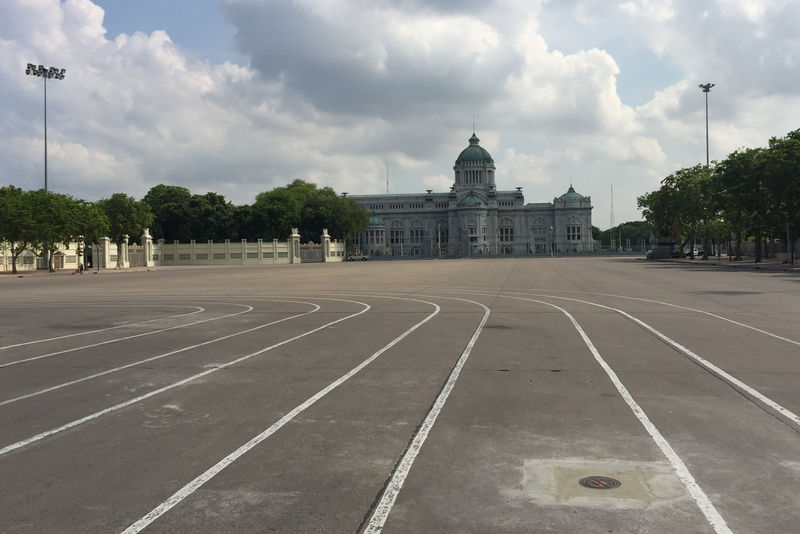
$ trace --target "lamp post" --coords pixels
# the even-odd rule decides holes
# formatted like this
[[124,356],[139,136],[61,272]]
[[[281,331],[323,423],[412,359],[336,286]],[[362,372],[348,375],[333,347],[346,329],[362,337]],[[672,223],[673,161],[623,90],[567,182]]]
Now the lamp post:
[[716,85],[712,83],[707,83],[705,84],[700,84],[699,86],[705,94],[705,99],[706,131],[706,141],[707,163],[708,167],[710,163],[709,154],[709,148],[708,109],[708,94],[712,88]]
[[[65,76],[65,68],[59,69],[55,67],[46,68],[42,65],[36,66],[28,62],[26,69],[26,74],[43,78],[44,82],[44,190],[46,194],[48,190],[47,167],[47,127],[46,82],[48,78],[53,78],[63,80]],[[45,250],[45,261],[50,272],[53,272],[49,250]]]
[[[699,87],[705,95],[705,100],[706,146],[707,160],[706,167],[708,168],[710,164],[709,149],[709,138],[708,115],[708,94],[715,84],[711,83],[704,84],[700,84]],[[708,244],[704,236],[703,241],[704,244],[703,249],[703,259],[706,260],[708,256]],[[693,260],[694,256],[694,243],[691,244],[690,256]]]
[[46,68],[42,65],[36,66],[28,62],[26,69],[26,74],[43,78],[44,82],[44,188],[46,193],[48,189],[47,174],[47,125],[46,86],[47,78],[53,78],[63,80],[65,76],[65,68],[59,69],[55,67]]

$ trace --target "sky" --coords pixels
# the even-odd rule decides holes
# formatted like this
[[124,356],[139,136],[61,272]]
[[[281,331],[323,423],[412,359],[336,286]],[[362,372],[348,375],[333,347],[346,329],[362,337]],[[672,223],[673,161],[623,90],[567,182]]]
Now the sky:
[[[352,194],[386,193],[387,173],[390,193],[446,192],[453,183],[453,164],[474,130],[495,161],[498,190],[522,188],[527,202],[550,202],[570,187],[593,199],[593,224],[603,229],[615,223],[642,219],[635,198],[658,188],[660,180],[679,169],[706,161],[705,100],[708,96],[710,159],[719,161],[738,148],[761,146],[800,127],[800,3],[795,0],[87,0],[3,0],[0,13],[0,184],[38,190],[44,183],[44,80],[24,74],[28,62],[67,69],[65,79],[47,81],[48,189],[93,201],[121,191],[139,199],[155,184],[182,185],[193,193],[218,192],[235,204],[252,204],[257,194],[301,179]],[[707,96],[697,85],[715,83]]]

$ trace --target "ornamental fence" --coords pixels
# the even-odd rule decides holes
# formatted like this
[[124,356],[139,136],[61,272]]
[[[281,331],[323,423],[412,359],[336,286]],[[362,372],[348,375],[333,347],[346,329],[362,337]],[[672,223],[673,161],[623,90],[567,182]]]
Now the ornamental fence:
[[[222,242],[197,242],[181,243],[177,241],[169,243],[162,239],[154,243],[147,229],[141,239],[141,245],[135,244],[128,245],[127,235],[119,248],[106,237],[100,239],[100,243],[85,247],[80,255],[78,242],[59,246],[53,257],[53,264],[56,269],[78,270],[80,266],[97,270],[106,269],[138,267],[210,265],[256,265],[293,264],[315,262],[342,262],[345,256],[345,245],[343,241],[331,239],[326,228],[322,233],[320,243],[300,244],[300,236],[296,229],[292,229],[292,233],[287,241],[263,241],[259,239],[255,242],[226,240]],[[47,268],[44,258],[27,249],[17,258],[17,271],[28,271]],[[13,262],[7,246],[0,249],[0,270],[11,271]]]

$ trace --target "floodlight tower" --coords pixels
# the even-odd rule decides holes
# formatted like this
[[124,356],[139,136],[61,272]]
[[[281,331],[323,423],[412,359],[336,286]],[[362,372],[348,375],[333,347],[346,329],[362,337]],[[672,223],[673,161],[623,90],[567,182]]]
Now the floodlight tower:
[[28,62],[26,69],[26,74],[43,78],[44,82],[44,189],[46,193],[48,189],[47,170],[47,126],[46,85],[47,79],[51,78],[63,80],[65,76],[65,69],[53,67],[46,68],[42,65],[36,66]]
[[700,84],[699,86],[705,94],[705,101],[706,123],[706,138],[707,160],[707,168],[710,164],[709,153],[709,141],[708,118],[708,94],[712,88],[716,85],[712,83],[707,83],[705,84]]
[[[46,194],[48,190],[47,167],[47,125],[46,86],[47,79],[51,78],[63,80],[65,76],[65,69],[53,67],[46,68],[42,65],[36,66],[28,62],[26,69],[26,74],[43,78],[44,82],[44,190]],[[48,250],[45,251],[45,261],[50,272],[54,271],[51,262],[50,254]]]

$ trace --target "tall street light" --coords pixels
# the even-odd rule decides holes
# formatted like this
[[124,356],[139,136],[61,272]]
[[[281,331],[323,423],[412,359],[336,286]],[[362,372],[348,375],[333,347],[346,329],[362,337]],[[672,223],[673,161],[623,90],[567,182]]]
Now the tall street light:
[[46,83],[48,78],[53,78],[63,80],[65,76],[65,69],[53,67],[46,68],[42,65],[36,66],[28,62],[26,69],[25,74],[44,78],[44,189],[46,193],[48,189],[47,174],[47,114],[46,97],[47,93],[46,88]]
[[[707,161],[706,165],[708,169],[710,164],[709,151],[709,138],[708,115],[708,94],[715,84],[711,83],[707,83],[705,84],[700,84],[699,87],[705,94],[705,103],[706,125],[706,143]],[[708,257],[708,243],[704,236],[703,241],[703,258],[705,261]],[[694,259],[694,243],[691,243],[692,248],[690,251],[690,257]]]
[[705,94],[705,101],[706,123],[706,138],[707,160],[707,168],[710,164],[709,153],[708,118],[708,94],[712,87],[716,86],[712,83],[707,83],[705,84],[700,84],[699,86]]
[[[48,190],[47,169],[47,125],[46,86],[47,78],[53,78],[63,80],[65,76],[65,69],[53,67],[46,68],[42,65],[36,66],[28,62],[26,69],[26,74],[43,78],[44,82],[44,190],[46,194]],[[49,250],[45,251],[45,260],[48,266],[48,271],[53,272]]]

